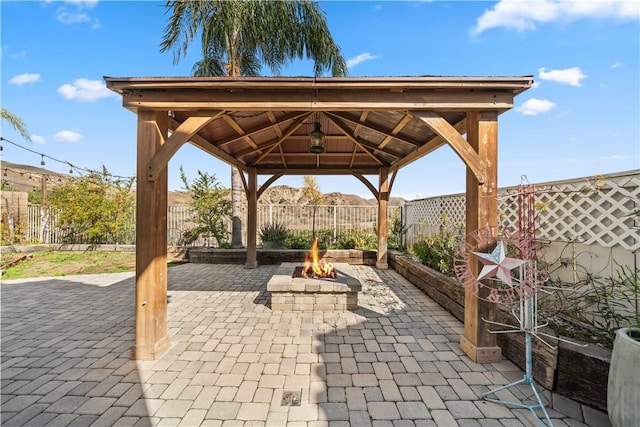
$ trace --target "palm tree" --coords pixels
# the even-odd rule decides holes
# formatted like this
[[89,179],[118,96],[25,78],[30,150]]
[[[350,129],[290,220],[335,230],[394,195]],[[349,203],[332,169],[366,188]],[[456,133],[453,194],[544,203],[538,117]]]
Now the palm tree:
[[312,206],[312,239],[316,237],[315,232],[316,214],[318,206],[326,201],[325,195],[320,191],[320,188],[314,176],[304,176],[303,181],[302,195],[306,199],[308,204]]
[[[293,60],[307,58],[314,62],[314,74],[318,76],[329,70],[333,76],[345,76],[347,72],[346,62],[328,29],[324,15],[317,3],[309,0],[209,0],[189,1],[169,0],[165,6],[172,11],[160,46],[161,53],[173,49],[175,64],[185,55],[190,44],[201,31],[202,49],[202,59],[195,64],[192,71],[195,76],[258,76],[264,64],[275,74],[279,74],[281,68]],[[232,247],[242,246],[242,181],[238,170],[232,167],[232,214],[233,218]]]
[[7,110],[3,108],[0,108],[0,119],[8,121],[11,126],[22,135],[22,137],[31,142],[31,136],[27,130],[26,126],[21,118]]

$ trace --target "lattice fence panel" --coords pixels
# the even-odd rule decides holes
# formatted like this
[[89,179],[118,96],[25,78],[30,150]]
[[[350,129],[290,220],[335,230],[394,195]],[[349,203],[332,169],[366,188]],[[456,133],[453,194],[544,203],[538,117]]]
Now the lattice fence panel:
[[[620,247],[631,250],[640,249],[640,219],[631,213],[640,208],[640,173],[634,171],[605,177],[597,176],[549,183],[537,184],[536,206],[537,210],[536,229],[538,238],[553,241],[578,242],[586,244],[596,244],[606,247]],[[465,224],[465,195],[451,195],[411,201],[405,204],[406,213],[407,243],[411,244],[426,234],[437,232],[446,214],[451,224]],[[498,201],[499,220],[501,225],[518,229],[518,211],[516,201],[517,187],[508,187],[499,190]]]
[[631,175],[615,176],[601,179],[593,178],[586,181],[570,182],[560,182],[538,187],[536,203],[539,208],[539,215],[536,222],[538,237],[544,239],[566,241],[574,241],[587,244],[597,244],[607,247],[621,246],[626,249],[634,250],[640,248],[640,222],[637,215],[632,215],[632,211],[639,208],[640,194],[640,173]]

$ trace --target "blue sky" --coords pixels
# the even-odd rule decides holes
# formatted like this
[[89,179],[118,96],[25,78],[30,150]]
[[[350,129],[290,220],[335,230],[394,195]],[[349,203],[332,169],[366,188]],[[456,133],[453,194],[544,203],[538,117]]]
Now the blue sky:
[[[321,1],[333,36],[348,60],[350,76],[401,76],[424,75],[459,76],[534,76],[535,86],[517,97],[514,109],[500,116],[498,172],[500,187],[518,185],[523,175],[533,183],[620,172],[640,168],[640,1],[609,1],[503,0],[498,2],[470,1]],[[167,17],[163,2],[151,1],[1,1],[1,106],[22,117],[33,139],[29,143],[3,121],[1,136],[30,149],[83,168],[98,169],[105,165],[114,175],[135,175],[136,116],[122,107],[120,97],[105,89],[103,77],[187,76],[198,59],[199,45],[190,46],[187,56],[174,66],[172,53],[158,52]],[[464,191],[465,166],[449,147],[444,147],[399,171],[391,194],[409,199]],[[182,164],[189,177],[195,177],[197,169],[215,174],[224,186],[230,186],[230,167],[190,145],[184,146],[169,163],[170,189],[180,190],[179,168]],[[368,190],[354,177],[317,177],[322,192],[338,191],[370,197]],[[2,160],[40,167],[40,156],[3,141]],[[282,75],[312,75],[311,63],[299,61],[282,70]],[[45,158],[47,169],[68,173],[69,165]],[[302,176],[283,177],[275,183],[302,186]]]

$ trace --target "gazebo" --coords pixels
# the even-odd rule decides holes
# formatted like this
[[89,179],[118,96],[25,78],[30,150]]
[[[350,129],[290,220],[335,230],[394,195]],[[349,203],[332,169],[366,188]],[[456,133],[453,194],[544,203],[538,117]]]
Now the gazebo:
[[[378,244],[376,268],[387,269],[387,206],[394,180],[401,168],[448,144],[466,165],[466,232],[497,225],[497,174],[498,116],[513,107],[514,97],[532,86],[533,77],[425,77],[353,78],[264,77],[212,77],[104,78],[108,88],[122,95],[124,107],[137,114],[137,134],[136,339],[134,359],[154,360],[170,346],[167,332],[167,164],[182,145],[188,142],[236,168],[241,174],[248,205],[246,267],[257,267],[257,202],[262,192],[283,175],[353,175],[369,189],[378,202]],[[491,306],[466,290],[464,332],[460,339],[461,348],[474,361],[480,363],[494,361],[500,357],[500,350],[482,324],[482,318],[489,318]],[[366,175],[378,175],[377,186],[367,179]],[[270,176],[262,185],[258,186],[258,175]]]

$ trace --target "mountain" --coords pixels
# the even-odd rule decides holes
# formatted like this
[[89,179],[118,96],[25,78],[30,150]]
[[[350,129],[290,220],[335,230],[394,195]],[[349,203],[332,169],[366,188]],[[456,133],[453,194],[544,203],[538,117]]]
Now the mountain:
[[[2,161],[0,165],[0,175],[10,188],[16,191],[27,192],[41,189],[42,177],[47,177],[47,185],[54,185],[74,178],[74,175],[54,172],[44,168],[18,164]],[[259,203],[274,204],[299,204],[303,201],[302,188],[296,188],[283,185],[278,185],[267,188],[260,198]],[[366,198],[356,195],[333,192],[325,194],[326,204],[356,206],[370,205],[375,206],[377,201],[373,198]],[[168,192],[168,205],[185,205],[189,203],[190,197],[188,192]],[[393,206],[401,206],[405,200],[397,197],[391,197],[389,204]]]

